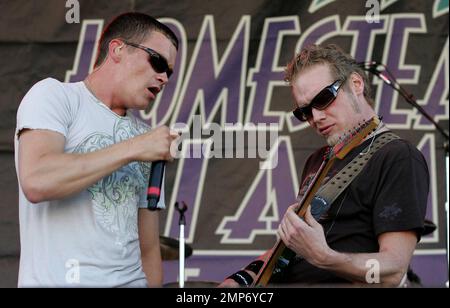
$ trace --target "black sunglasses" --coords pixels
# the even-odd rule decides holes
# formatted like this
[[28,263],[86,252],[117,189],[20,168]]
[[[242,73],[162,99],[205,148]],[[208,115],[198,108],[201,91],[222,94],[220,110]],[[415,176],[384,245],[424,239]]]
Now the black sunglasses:
[[128,42],[124,41],[125,44],[133,47],[138,48],[143,50],[149,54],[149,61],[153,68],[157,73],[166,73],[168,78],[172,75],[173,71],[169,66],[167,61],[162,55],[150,48],[137,44],[130,42]]
[[298,107],[292,111],[295,117],[302,122],[308,121],[312,116],[312,108],[319,110],[323,110],[327,108],[335,99],[341,86],[344,82],[344,80],[337,80],[319,92],[311,101],[308,105],[302,107]]

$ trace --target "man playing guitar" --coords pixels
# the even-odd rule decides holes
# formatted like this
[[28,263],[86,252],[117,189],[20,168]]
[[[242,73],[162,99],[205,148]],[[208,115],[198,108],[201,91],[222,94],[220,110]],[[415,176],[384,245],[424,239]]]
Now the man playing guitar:
[[[242,270],[230,276],[222,283],[221,287],[263,286],[269,283],[310,284],[375,283],[379,286],[400,286],[404,278],[423,228],[429,187],[428,167],[422,154],[410,143],[395,136],[380,121],[375,131],[365,136],[345,155],[326,171],[320,181],[315,181],[328,150],[338,147],[345,137],[361,124],[376,118],[367,77],[355,60],[335,45],[324,46],[312,45],[305,48],[293,58],[286,68],[286,80],[290,84],[296,107],[293,113],[300,121],[307,122],[330,146],[318,150],[309,157],[303,170],[298,200],[306,201],[304,197],[312,187],[324,185],[339,180],[342,175],[353,169],[352,164],[361,164],[360,170],[349,178],[346,188],[341,190],[329,204],[323,200],[325,210],[318,213],[317,202],[324,199],[315,197],[314,202],[299,202],[289,207],[278,228],[279,244],[290,252],[289,261],[276,255],[271,268],[270,261],[277,250],[277,245]],[[393,135],[393,139],[375,147],[374,142]],[[370,158],[364,161],[363,156],[372,150]]]

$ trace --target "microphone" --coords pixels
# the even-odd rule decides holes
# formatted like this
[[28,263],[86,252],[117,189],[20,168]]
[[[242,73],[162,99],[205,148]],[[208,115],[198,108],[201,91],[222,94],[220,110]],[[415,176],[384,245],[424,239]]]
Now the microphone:
[[147,199],[148,203],[147,208],[152,211],[156,210],[160,198],[161,192],[162,183],[164,174],[165,166],[166,161],[162,160],[158,161],[152,162],[150,172],[148,188],[147,193]]
[[367,62],[360,62],[359,61],[358,66],[365,71],[367,71],[377,76],[390,86],[392,83],[390,79],[382,73],[383,72],[379,69],[379,65],[383,67],[383,65],[376,61],[369,61]]

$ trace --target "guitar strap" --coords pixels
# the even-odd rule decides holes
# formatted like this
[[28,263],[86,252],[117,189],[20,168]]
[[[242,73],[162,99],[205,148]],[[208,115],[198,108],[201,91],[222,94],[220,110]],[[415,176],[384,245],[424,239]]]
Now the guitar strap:
[[331,205],[337,198],[357,176],[376,151],[377,151],[392,140],[401,138],[392,132],[388,132],[383,134],[382,134],[372,142],[358,155],[349,163],[336,174],[333,178],[329,179],[327,183],[320,188],[311,203],[311,213],[316,220],[319,220],[323,213],[327,211]]

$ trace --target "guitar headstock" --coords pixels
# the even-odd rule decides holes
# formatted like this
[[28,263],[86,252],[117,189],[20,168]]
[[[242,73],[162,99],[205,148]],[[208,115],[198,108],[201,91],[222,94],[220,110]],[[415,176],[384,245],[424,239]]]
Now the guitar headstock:
[[346,133],[342,136],[337,144],[331,148],[329,153],[329,157],[336,157],[342,159],[354,148],[360,144],[362,140],[363,140],[379,126],[380,119],[376,116],[369,120],[360,124]]

